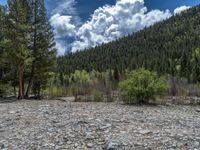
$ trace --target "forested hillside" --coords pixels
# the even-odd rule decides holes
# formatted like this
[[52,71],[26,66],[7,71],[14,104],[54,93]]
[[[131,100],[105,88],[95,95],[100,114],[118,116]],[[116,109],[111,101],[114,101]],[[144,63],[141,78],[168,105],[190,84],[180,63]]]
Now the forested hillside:
[[[73,72],[77,69],[90,71],[94,69],[100,71],[104,71],[107,69],[113,69],[117,68],[121,72],[128,68],[132,70],[140,67],[144,67],[150,70],[158,71],[158,73],[175,75],[178,74],[185,77],[189,79],[191,78],[191,72],[195,70],[195,68],[191,67],[196,65],[192,64],[192,54],[196,53],[193,51],[199,47],[200,47],[200,6],[197,6],[190,9],[172,17],[169,19],[152,26],[141,31],[120,39],[116,41],[83,51],[71,54],[71,53],[65,56],[58,59],[59,68],[59,72],[63,74],[67,74]],[[196,61],[194,63],[200,63],[195,54],[193,56]]]

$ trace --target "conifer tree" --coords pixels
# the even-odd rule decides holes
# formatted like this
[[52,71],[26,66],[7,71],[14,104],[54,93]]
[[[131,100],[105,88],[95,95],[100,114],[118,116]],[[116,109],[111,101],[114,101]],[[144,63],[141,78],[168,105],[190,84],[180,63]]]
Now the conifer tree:
[[4,59],[3,61],[4,52],[3,47],[1,45],[2,40],[3,42],[4,37],[3,33],[4,27],[4,16],[5,16],[3,7],[0,5],[0,95],[1,97],[4,92],[3,84],[4,68]]
[[46,12],[44,0],[33,0],[30,2],[31,8],[31,19],[30,19],[32,26],[30,51],[33,61],[31,67],[28,84],[26,92],[26,97],[29,97],[29,94],[32,86],[32,88],[35,95],[35,96],[39,97],[41,93],[41,89],[45,88],[47,84],[50,73],[52,71],[56,57],[56,51],[55,46],[54,37],[51,26],[49,24]]
[[24,98],[24,73],[27,62],[30,60],[28,49],[29,32],[30,26],[27,19],[28,13],[27,1],[25,0],[8,0],[8,14],[7,14],[5,23],[6,25],[6,30],[4,31],[5,37],[5,38],[2,45],[5,49],[6,56],[7,62],[9,59],[9,62],[13,65],[12,69],[16,68],[17,72],[18,84],[19,93],[18,94],[18,98],[20,99]]
[[192,78],[193,82],[200,82],[200,48],[198,48],[194,50],[192,54],[191,65],[192,63]]

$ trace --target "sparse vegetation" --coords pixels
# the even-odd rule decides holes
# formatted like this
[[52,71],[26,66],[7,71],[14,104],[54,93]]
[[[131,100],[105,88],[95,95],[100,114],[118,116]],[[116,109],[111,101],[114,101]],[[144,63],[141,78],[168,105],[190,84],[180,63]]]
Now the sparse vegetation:
[[92,101],[95,102],[103,102],[104,100],[103,93],[102,92],[97,90],[93,90],[92,93]]

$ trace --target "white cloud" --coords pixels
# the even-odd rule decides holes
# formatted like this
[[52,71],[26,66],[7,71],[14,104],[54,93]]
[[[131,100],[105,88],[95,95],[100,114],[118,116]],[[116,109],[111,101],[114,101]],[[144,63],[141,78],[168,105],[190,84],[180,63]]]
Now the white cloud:
[[181,12],[186,10],[190,8],[190,6],[181,6],[179,7],[174,10],[174,14],[177,15],[175,14],[180,14]]
[[67,49],[69,49],[70,44],[65,41],[66,40],[60,39],[56,39],[56,43],[57,53],[59,56],[64,55]]
[[64,55],[66,49],[65,49],[64,45],[61,45],[63,44],[57,41],[56,42],[56,46],[58,55]]
[[54,10],[50,13],[54,14],[58,14],[56,13],[61,14],[66,14],[66,12],[69,16],[69,14],[72,15],[76,15],[76,8],[74,6],[76,5],[76,1],[74,0],[56,0],[56,5],[57,5],[55,9],[52,9]]
[[63,16],[59,14],[56,14],[52,16],[50,20],[51,25],[53,26],[56,37],[57,38],[63,37],[66,36],[74,36],[75,34],[75,28],[76,28],[74,24],[72,24],[71,20],[72,16]]
[[[116,39],[150,26],[158,22],[166,19],[172,16],[172,13],[168,10],[163,11],[159,10],[154,10],[148,11],[144,4],[144,0],[117,0],[115,5],[107,5],[100,7],[94,11],[89,20],[82,24],[78,15],[75,7],[76,1],[74,0],[57,0],[57,7],[52,12],[53,15],[50,20],[51,24],[54,28],[56,35],[57,48],[59,49],[59,53],[62,55],[67,48],[74,52],[99,45],[103,43],[107,43]],[[180,13],[180,12],[189,8],[189,6],[181,6],[174,10],[174,14]],[[66,39],[68,38],[75,38],[75,40],[67,45],[68,41]],[[62,42],[65,40],[66,42]]]
[[152,25],[157,22],[161,21],[172,16],[169,10],[164,11],[156,10],[155,10],[148,12],[146,7],[144,5],[144,0],[118,0],[114,6],[110,6],[108,5],[101,7],[94,11],[92,15],[90,20],[84,23],[78,30],[76,36],[77,34],[77,40],[73,43],[72,44],[72,52],[95,46],[100,44],[109,42],[133,32],[136,32],[144,28],[144,27],[148,27]]
[[75,6],[77,2],[75,1],[77,0],[55,0],[56,2],[55,9],[53,9],[51,13],[52,15],[51,19],[50,17],[50,22],[52,26],[54,29],[56,45],[56,47],[58,51],[58,55],[63,55],[67,49],[69,49],[70,44],[68,44],[67,40],[69,37],[73,37],[77,35],[75,34],[77,29],[76,28],[81,25],[81,20],[79,16],[78,15],[77,10]]

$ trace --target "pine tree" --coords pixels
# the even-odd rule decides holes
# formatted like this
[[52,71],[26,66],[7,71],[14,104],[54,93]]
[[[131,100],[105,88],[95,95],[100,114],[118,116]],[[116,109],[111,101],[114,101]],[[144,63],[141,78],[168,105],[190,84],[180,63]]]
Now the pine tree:
[[4,33],[3,35],[4,31],[4,19],[5,13],[3,8],[0,4],[0,97],[2,96],[4,92],[4,87],[3,89],[4,85],[4,81],[3,83],[4,79],[3,81],[4,75],[4,56],[3,58],[4,54],[4,50],[2,46],[1,47],[1,43],[4,39]]
[[198,48],[194,50],[192,56],[191,62],[192,66],[192,78],[193,82],[200,82],[200,48]]
[[16,68],[17,72],[18,84],[19,93],[18,94],[18,98],[20,99],[24,98],[24,72],[26,65],[30,58],[29,56],[28,49],[29,32],[30,26],[27,19],[28,14],[27,1],[25,0],[8,0],[8,14],[7,14],[5,23],[6,25],[6,30],[4,31],[5,35],[5,39],[3,43],[3,47],[5,48],[7,62],[8,60],[12,64],[14,68],[12,68],[12,69]]
[[31,37],[32,37],[31,41],[30,50],[33,61],[31,67],[30,75],[26,92],[26,97],[29,97],[29,94],[32,86],[32,88],[35,96],[40,97],[41,93],[41,90],[46,87],[48,80],[50,76],[50,73],[53,69],[56,58],[56,51],[55,47],[54,36],[46,14],[45,3],[44,5],[44,0],[32,0],[30,3],[32,9],[31,10],[31,18],[32,30]]

